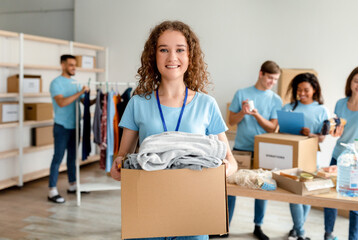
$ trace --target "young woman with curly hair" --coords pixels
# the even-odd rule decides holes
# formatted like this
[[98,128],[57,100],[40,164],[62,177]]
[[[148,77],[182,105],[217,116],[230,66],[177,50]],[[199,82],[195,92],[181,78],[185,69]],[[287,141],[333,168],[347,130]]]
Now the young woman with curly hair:
[[[111,171],[111,176],[117,180],[121,180],[121,173],[117,166],[128,153],[133,153],[138,140],[140,144],[146,137],[166,131],[177,131],[207,135],[211,134],[217,135],[220,140],[226,143],[227,153],[225,159],[227,175],[234,173],[237,169],[237,164],[230,150],[225,133],[227,129],[215,99],[205,94],[208,83],[208,75],[199,42],[197,37],[187,24],[177,21],[165,21],[154,28],[145,44],[141,59],[141,66],[138,70],[139,83],[132,98],[126,108],[119,125],[123,128],[123,133],[118,157],[114,161]],[[174,239],[208,239],[207,235],[200,236],[176,237]]]

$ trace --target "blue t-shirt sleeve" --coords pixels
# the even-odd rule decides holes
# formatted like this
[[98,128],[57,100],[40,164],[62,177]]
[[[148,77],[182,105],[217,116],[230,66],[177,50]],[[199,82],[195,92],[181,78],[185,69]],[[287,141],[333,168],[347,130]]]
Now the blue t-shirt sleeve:
[[127,128],[136,131],[140,130],[135,121],[134,109],[135,105],[135,97],[134,97],[132,98],[131,98],[127,105],[125,110],[120,121],[119,126],[123,128]]
[[63,95],[65,91],[64,90],[62,86],[59,81],[53,81],[52,83],[51,81],[50,88],[50,93],[52,97],[54,97],[58,95]]
[[229,108],[230,111],[236,113],[240,111],[241,111],[240,93],[239,91],[238,91],[237,91],[234,96]]
[[223,119],[219,108],[215,100],[213,100],[213,101],[211,104],[211,118],[208,126],[206,130],[206,134],[208,135],[211,134],[215,135],[219,134],[228,130],[228,129]]
[[271,110],[270,118],[269,120],[273,119],[277,119],[277,110],[281,110],[282,106],[282,101],[280,97],[276,96],[274,96],[273,103],[272,112]]

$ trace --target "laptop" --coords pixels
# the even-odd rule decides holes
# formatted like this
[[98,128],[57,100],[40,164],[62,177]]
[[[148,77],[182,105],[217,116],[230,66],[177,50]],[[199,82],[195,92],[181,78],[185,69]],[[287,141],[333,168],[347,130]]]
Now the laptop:
[[290,112],[279,110],[277,110],[278,121],[279,127],[279,132],[282,133],[287,133],[291,134],[300,135],[300,132],[304,126],[304,114],[301,112]]

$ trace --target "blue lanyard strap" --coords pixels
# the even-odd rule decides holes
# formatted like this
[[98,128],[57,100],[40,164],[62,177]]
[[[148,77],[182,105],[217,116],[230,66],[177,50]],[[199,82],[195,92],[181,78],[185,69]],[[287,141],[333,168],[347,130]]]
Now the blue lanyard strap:
[[[175,131],[178,131],[179,129],[179,128],[186,103],[188,94],[188,88],[186,87],[185,97],[184,100],[178,120],[177,125]],[[158,89],[156,92],[157,103],[161,118],[163,126],[165,132],[167,131],[167,127],[165,121],[161,106],[159,98]]]

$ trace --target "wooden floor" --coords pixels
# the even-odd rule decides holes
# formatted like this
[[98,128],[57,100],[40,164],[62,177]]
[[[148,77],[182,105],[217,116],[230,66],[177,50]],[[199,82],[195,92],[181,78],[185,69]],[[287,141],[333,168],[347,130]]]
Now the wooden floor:
[[[9,239],[83,239],[89,240],[102,239],[121,239],[120,191],[100,191],[82,195],[81,207],[76,207],[76,196],[66,194],[67,178],[66,173],[60,173],[58,187],[60,192],[68,201],[64,204],[54,204],[47,201],[47,191],[48,177],[28,183],[22,189],[15,187],[0,191],[0,240]],[[264,232],[273,240],[287,239],[287,234],[292,226],[288,203],[269,201],[263,227]],[[230,227],[230,239],[255,239],[252,234],[253,226],[253,217],[254,199],[239,197],[236,204],[235,215]],[[308,236],[312,239],[323,239],[324,232],[322,211],[312,209],[308,217],[305,227]],[[81,182],[105,182],[109,179],[99,167],[99,163],[94,163],[81,167]],[[338,217],[336,223],[335,232],[341,240],[348,239],[348,218]]]

